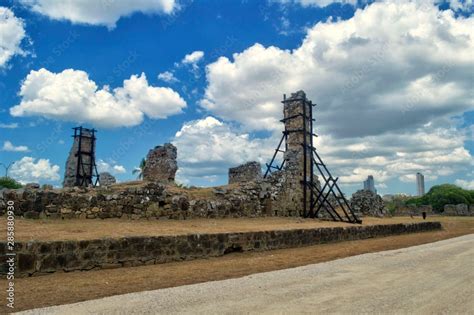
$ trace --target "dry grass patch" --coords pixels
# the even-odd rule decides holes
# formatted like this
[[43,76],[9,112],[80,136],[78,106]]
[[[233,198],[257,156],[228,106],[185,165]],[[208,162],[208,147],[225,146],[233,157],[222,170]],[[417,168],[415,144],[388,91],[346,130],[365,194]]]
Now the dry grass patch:
[[[139,220],[117,219],[77,219],[57,220],[45,219],[33,220],[18,218],[15,222],[15,236],[17,241],[42,240],[70,240],[114,238],[129,236],[151,236],[208,233],[241,232],[296,229],[343,226],[350,226],[351,224],[338,222],[296,218],[267,217],[265,218],[236,218],[214,219],[168,220]],[[365,218],[362,225],[387,224],[421,222],[422,218],[397,217],[393,218]],[[6,220],[3,216],[0,220],[0,233],[6,235]],[[439,217],[432,217],[428,219],[438,221]]]

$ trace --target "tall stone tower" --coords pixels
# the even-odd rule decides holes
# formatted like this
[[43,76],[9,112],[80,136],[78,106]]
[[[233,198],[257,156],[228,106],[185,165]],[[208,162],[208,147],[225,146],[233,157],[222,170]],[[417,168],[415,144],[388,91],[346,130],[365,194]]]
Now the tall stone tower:
[[98,178],[95,160],[95,143],[96,139],[95,134],[96,130],[79,127],[74,128],[73,143],[66,163],[63,187],[68,187],[79,186],[86,187],[90,185],[96,185]]
[[304,146],[308,147],[312,145],[312,136],[311,132],[312,120],[312,103],[306,99],[306,94],[302,91],[298,91],[283,101],[284,107],[284,117],[283,121],[285,126],[285,133],[287,133],[285,158],[288,171],[293,171],[298,177],[298,183],[303,178],[303,174],[306,174],[306,178],[309,182],[311,175],[311,149],[304,150]]
[[284,124],[284,129],[283,133],[285,138],[284,163],[284,167],[280,172],[273,174],[271,180],[277,182],[281,188],[276,199],[273,203],[272,208],[275,213],[279,215],[296,216],[301,216],[308,210],[313,197],[307,185],[309,183],[318,181],[313,172],[312,153],[312,103],[306,99],[306,94],[302,91],[298,91],[282,101],[284,118],[281,120]]
[[311,181],[311,177],[314,176],[311,162],[312,156],[311,147],[312,149],[312,103],[307,100],[305,92],[299,91],[286,98],[283,101],[283,105],[285,132],[287,136],[286,141],[286,148],[284,156],[286,165],[285,170],[287,173],[287,184],[291,185],[290,198],[296,206],[294,210],[300,215],[302,214],[304,205],[303,200],[306,200],[306,209],[308,209],[310,200],[309,189],[305,189],[305,184]]
[[[333,176],[321,158],[313,144],[313,123],[312,102],[307,99],[304,91],[298,91],[288,98],[284,95],[283,106],[284,118],[280,121],[284,123],[283,135],[270,163],[268,165],[264,177],[266,182],[271,188],[270,200],[265,207],[265,211],[274,215],[282,216],[327,217],[337,221],[343,221],[353,223],[360,223],[361,219],[358,219],[337,183],[339,178]],[[276,165],[275,159],[279,152],[284,152],[283,162]],[[322,184],[318,180],[315,171],[321,176]],[[284,142],[285,148],[281,147]]]

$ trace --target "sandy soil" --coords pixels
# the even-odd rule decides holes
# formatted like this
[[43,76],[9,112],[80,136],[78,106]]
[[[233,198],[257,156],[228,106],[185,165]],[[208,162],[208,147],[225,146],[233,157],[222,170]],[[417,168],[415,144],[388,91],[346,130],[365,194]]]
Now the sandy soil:
[[[40,240],[65,240],[94,239],[108,237],[139,236],[168,235],[199,233],[239,232],[254,231],[279,230],[337,226],[348,226],[352,224],[338,222],[296,218],[247,218],[175,220],[133,220],[111,219],[102,220],[98,219],[90,220],[85,219],[55,220],[28,220],[18,218],[15,222],[15,237],[17,241]],[[381,219],[377,218],[364,218],[363,225],[384,224],[390,224],[404,222],[422,222],[422,218],[398,217]],[[6,235],[6,220],[3,216],[0,220],[0,235]],[[438,220],[439,217],[431,217],[427,220]]]
[[[67,273],[56,273],[46,276],[16,279],[15,283],[16,293],[16,310],[21,310],[82,301],[120,294],[165,288],[210,281],[240,277],[256,273],[308,265],[365,253],[394,249],[417,245],[474,233],[474,218],[446,217],[439,217],[444,229],[440,231],[405,235],[305,247],[252,253],[234,253],[222,257],[139,267]],[[0,287],[7,288],[6,280],[1,279]],[[0,308],[0,313],[8,311],[2,304]]]
[[387,251],[356,256],[325,263],[252,275],[246,277],[130,294],[111,297],[74,304],[31,311],[23,314],[221,314],[309,314],[313,313],[368,314],[470,314],[474,308],[474,268],[465,268],[472,265],[474,257],[474,234],[429,244],[392,251]]

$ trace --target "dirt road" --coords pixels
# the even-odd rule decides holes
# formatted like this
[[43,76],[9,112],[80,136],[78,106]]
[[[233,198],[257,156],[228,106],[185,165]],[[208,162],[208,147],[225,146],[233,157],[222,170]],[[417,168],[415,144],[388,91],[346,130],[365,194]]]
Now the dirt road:
[[123,295],[73,304],[26,311],[22,314],[163,314],[184,313],[188,314],[241,313],[269,314],[282,313],[412,313],[421,314],[444,313],[468,313],[474,311],[474,233],[465,236],[403,249],[361,255],[319,264],[252,275],[240,278]]

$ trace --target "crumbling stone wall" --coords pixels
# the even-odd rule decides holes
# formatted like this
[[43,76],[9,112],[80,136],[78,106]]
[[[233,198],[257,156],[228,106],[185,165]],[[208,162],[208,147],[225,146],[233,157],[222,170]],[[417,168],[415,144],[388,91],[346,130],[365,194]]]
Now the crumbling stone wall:
[[434,214],[433,213],[433,207],[430,205],[422,205],[418,207],[417,208],[417,214],[420,215],[424,212],[428,215]]
[[422,205],[418,206],[413,204],[408,204],[410,205],[396,206],[392,214],[394,216],[422,216],[423,212],[424,212],[429,216],[433,215],[433,209],[431,205]]
[[228,179],[229,184],[239,183],[243,183],[251,181],[256,181],[262,179],[262,174],[261,167],[260,163],[256,162],[257,161],[252,161],[236,167],[229,168],[229,172]]
[[[81,142],[81,151],[88,153],[92,152],[93,146],[92,134],[90,130],[83,128],[82,131],[82,137],[74,137],[73,144],[66,162],[64,179],[63,183],[63,187],[72,187],[76,185],[76,175],[78,164],[78,156],[77,154],[79,146],[79,142]],[[86,177],[91,178],[92,174],[89,167],[84,168],[79,170],[79,174]],[[88,165],[91,164],[91,157],[87,155],[82,154],[81,156],[83,163]],[[93,183],[89,181],[84,183],[84,187]]]
[[444,208],[443,215],[452,216],[474,216],[474,205],[460,204],[455,205],[451,204],[448,204],[444,206]]
[[178,168],[177,163],[177,149],[173,144],[167,143],[162,146],[157,146],[153,149],[149,151],[146,158],[146,162],[145,167],[143,171],[143,180],[164,183],[170,183],[174,182],[176,173]]
[[[108,188],[74,188],[50,190],[32,189],[2,190],[0,194],[0,206],[10,200],[15,202],[15,215],[27,218],[46,218],[57,219],[80,218],[93,219],[97,218],[160,219],[214,218],[233,217],[256,217],[264,215],[264,200],[259,184],[251,182],[230,188],[224,187],[219,187],[207,189],[179,189],[175,187],[153,182],[147,182],[123,187],[112,186]],[[6,207],[0,207],[0,215],[4,214]]]
[[100,186],[105,187],[109,186],[116,183],[116,179],[114,176],[107,172],[103,172],[99,174],[99,178]]
[[382,217],[386,215],[387,211],[385,207],[385,204],[381,196],[369,190],[360,190],[354,193],[350,201],[352,209],[357,213],[361,213],[364,215]]
[[434,214],[438,215],[453,216],[474,216],[474,205],[460,204],[455,205],[453,204],[446,204],[443,208],[443,212],[439,213],[434,211],[432,205],[425,205],[417,206],[413,204],[398,206],[394,209],[393,215],[398,216],[404,216],[408,215],[413,216],[420,216],[425,211],[429,216]]
[[310,119],[309,114],[312,109],[303,91],[298,91],[285,100],[283,108],[284,118],[285,132],[287,132],[286,147],[284,155],[285,164],[283,170],[271,174],[266,180],[271,186],[270,196],[272,200],[268,205],[271,209],[268,211],[281,216],[300,216],[302,211],[303,197],[303,186],[302,181],[304,175],[309,182],[311,174],[311,151],[307,149],[306,166],[306,173],[304,172],[305,168],[304,161],[304,149],[302,145],[305,140],[309,144],[312,136],[308,133],[305,134],[302,129],[305,119],[307,126],[310,126]]

